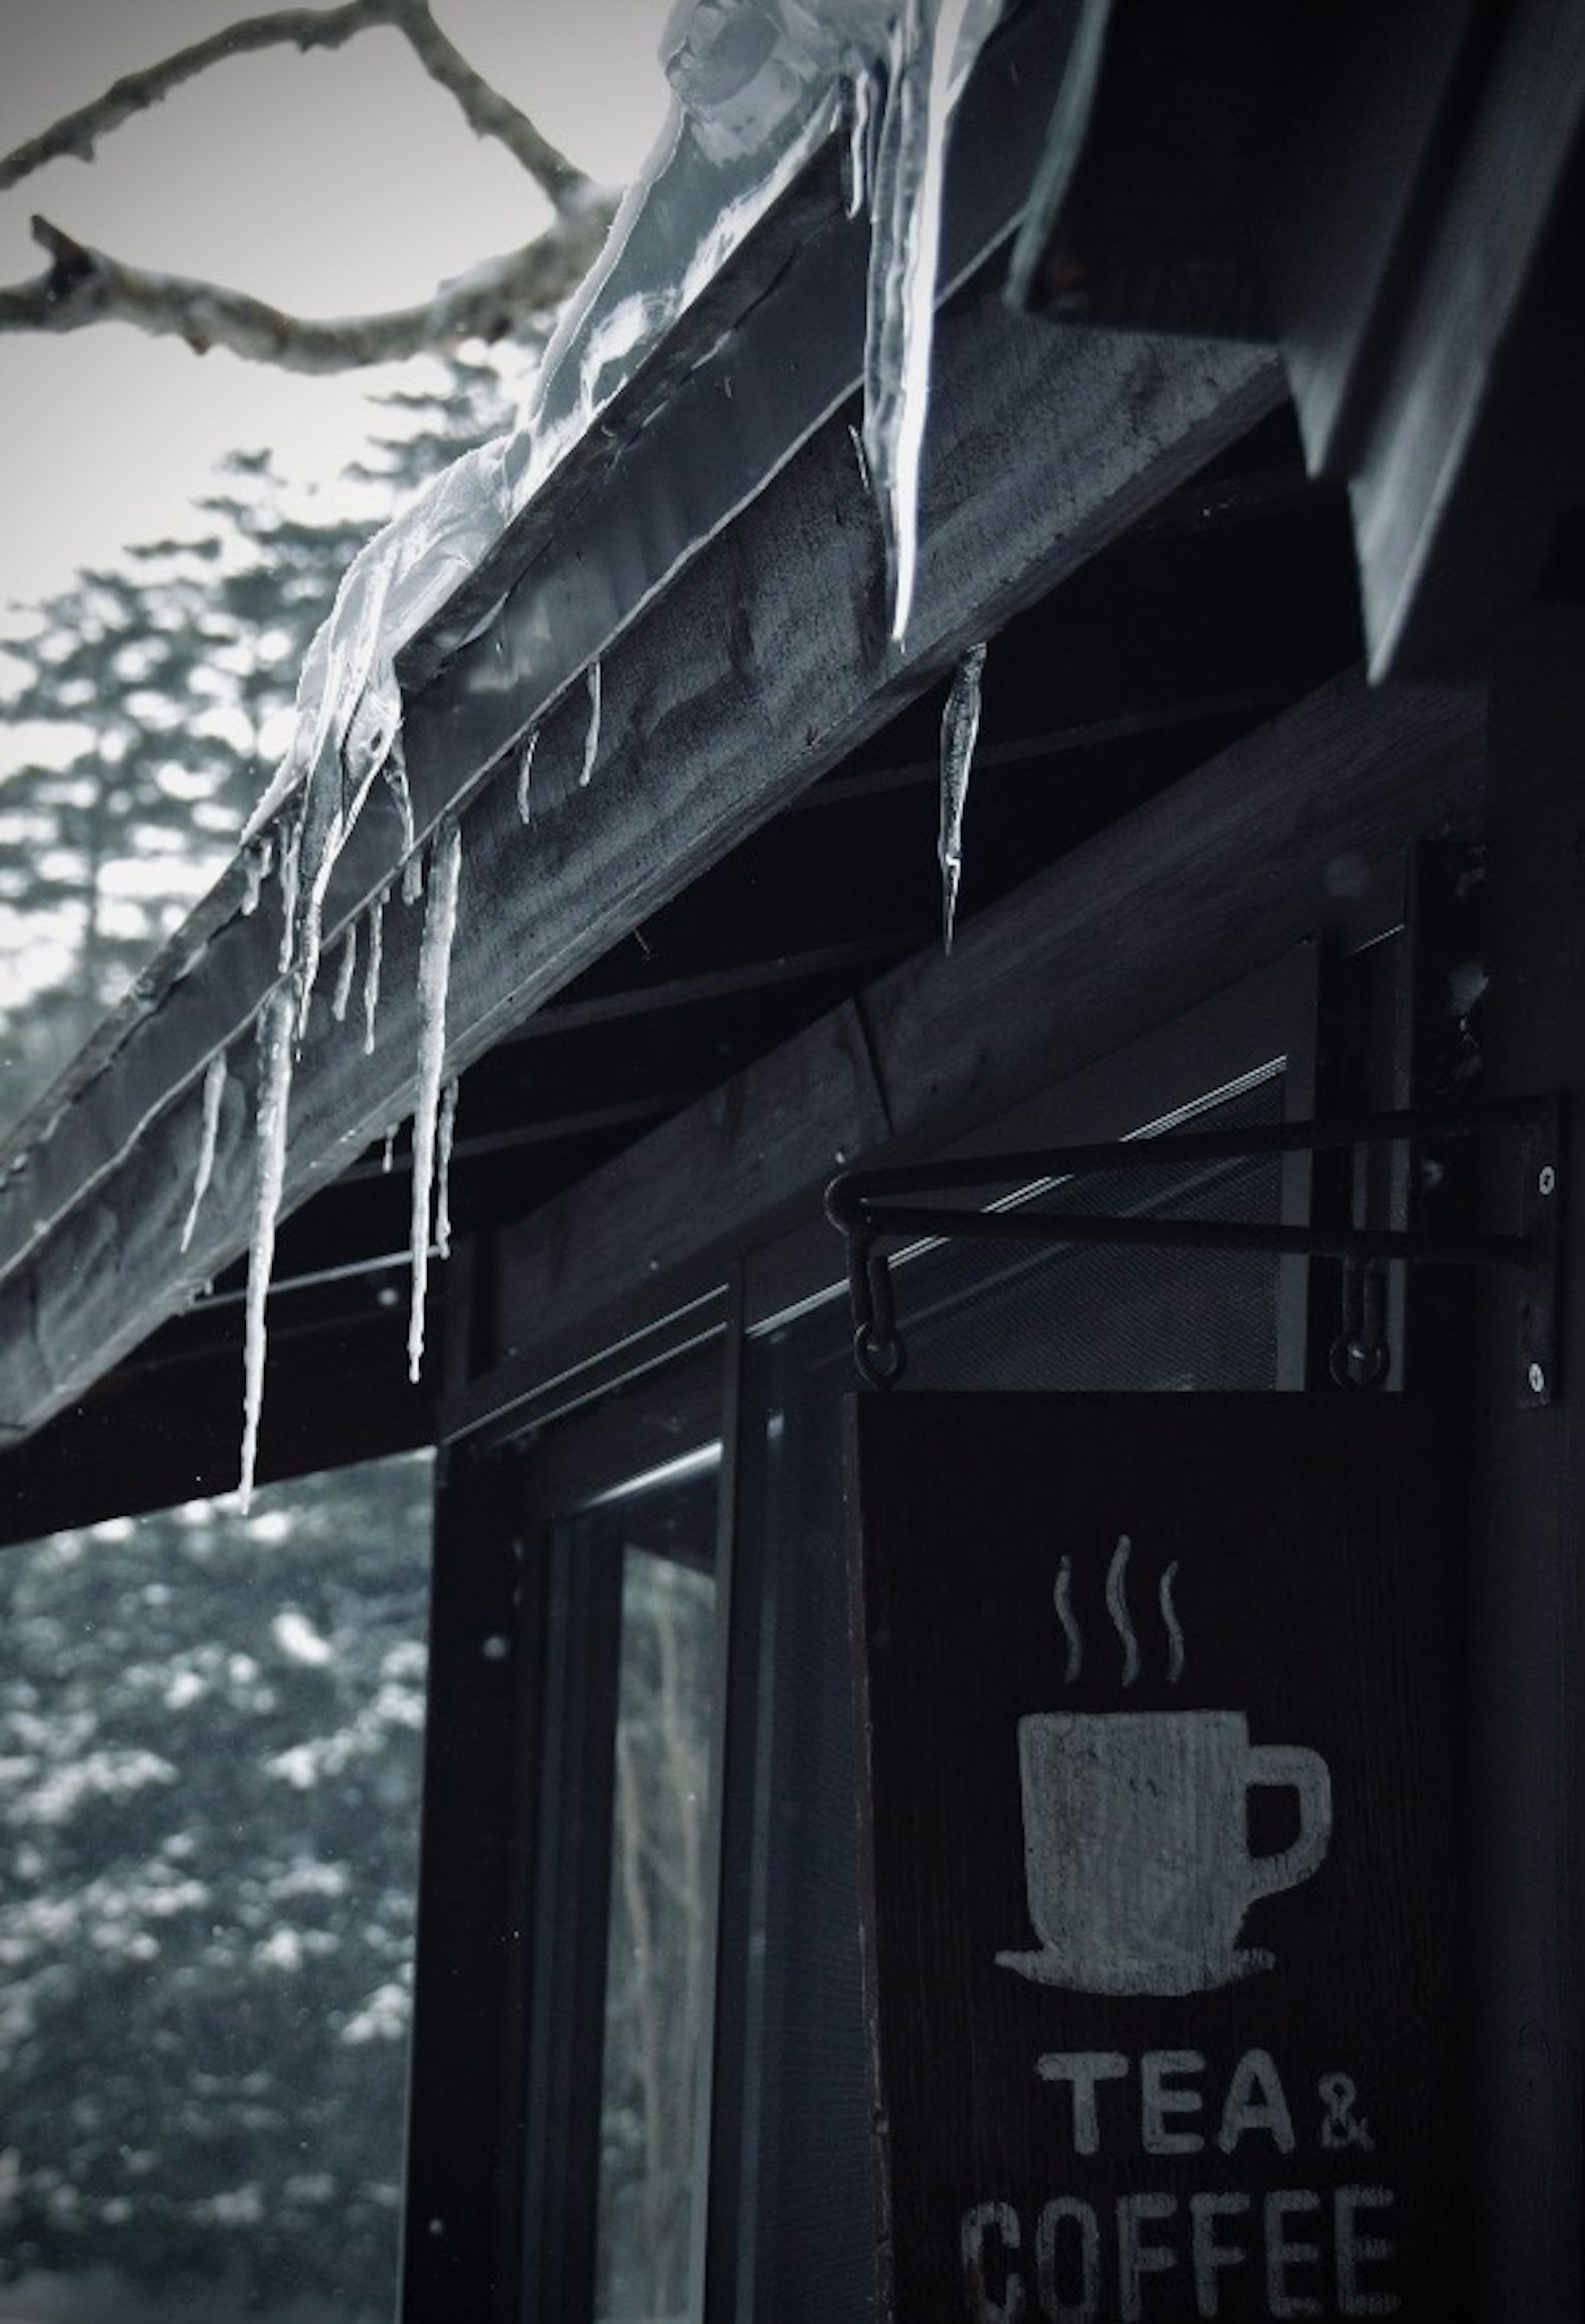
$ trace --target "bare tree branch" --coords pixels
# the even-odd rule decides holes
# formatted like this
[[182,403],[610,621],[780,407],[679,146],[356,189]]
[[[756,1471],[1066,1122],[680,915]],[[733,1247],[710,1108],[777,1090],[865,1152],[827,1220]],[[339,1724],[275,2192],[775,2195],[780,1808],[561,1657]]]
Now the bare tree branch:
[[612,200],[585,186],[581,198],[564,206],[553,228],[520,250],[484,263],[441,287],[422,305],[374,315],[323,320],[299,318],[226,286],[134,267],[78,241],[41,217],[32,218],[32,235],[50,254],[51,264],[38,277],[0,290],[0,330],[65,333],[112,319],[126,322],[152,336],[177,336],[200,355],[217,346],[244,358],[305,374],[325,375],[473,339],[499,340],[559,303],[582,280],[602,246],[613,210]]
[[388,27],[401,33],[429,76],[456,99],[475,133],[502,141],[561,212],[575,203],[589,180],[536,127],[532,121],[476,73],[435,22],[427,0],[346,0],[341,7],[292,7],[246,19],[117,80],[99,98],[69,114],[0,160],[0,193],[51,161],[68,156],[91,161],[100,139],[209,69],[240,55],[285,44],[303,51],[337,48],[365,30]]
[[67,115],[0,161],[0,191],[7,190],[44,164],[66,156],[90,161],[101,138],[161,100],[175,88],[236,55],[281,45],[295,45],[300,50],[336,48],[364,30],[392,23],[405,0],[347,0],[339,8],[294,7],[241,22],[115,81],[99,98]]
[[503,143],[560,211],[575,202],[589,181],[585,174],[542,135],[532,121],[474,69],[435,21],[428,0],[384,0],[391,20],[402,33],[429,76],[456,99],[470,126],[481,136],[493,136]]

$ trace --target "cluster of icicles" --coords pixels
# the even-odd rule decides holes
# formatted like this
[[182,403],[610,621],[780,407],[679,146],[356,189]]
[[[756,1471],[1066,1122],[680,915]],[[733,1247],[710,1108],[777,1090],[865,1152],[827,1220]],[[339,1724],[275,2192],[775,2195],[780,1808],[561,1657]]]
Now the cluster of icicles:
[[[419,1031],[412,1135],[409,1374],[419,1376],[429,1255],[448,1249],[447,1170],[456,1123],[456,1080],[447,1080],[447,1001],[463,870],[461,825],[453,808],[429,838],[428,878],[402,766],[395,657],[521,510],[576,427],[594,418],[621,305],[577,337],[597,309],[603,264],[548,352],[537,400],[513,434],[459,460],[355,560],[304,666],[292,750],[250,826],[248,910],[255,908],[266,876],[280,882],[282,927],[279,980],[257,1019],[256,1157],[246,1307],[241,1501],[247,1508],[255,1478],[266,1349],[266,1308],[286,1172],[292,1080],[321,964],[325,902],[339,856],[377,780],[383,777],[403,817],[400,887],[405,903],[426,905],[418,967]],[[783,33],[810,32],[810,51],[839,55],[841,87],[808,130],[816,143],[846,115],[849,210],[868,212],[871,236],[864,377],[863,461],[883,530],[894,641],[906,637],[916,586],[918,509],[947,126],[959,91],[1000,12],[1001,0],[773,0]],[[984,647],[973,647],[959,667],[944,718],[940,839],[945,942],[950,947],[961,872],[963,814],[978,721]],[[206,1071],[198,1162],[181,1248],[190,1245],[213,1171],[228,1067],[222,1055]],[[364,908],[362,1012],[364,1048],[374,1047],[389,886]],[[329,1002],[333,1023],[345,1023],[358,975],[359,932],[355,920],[342,936]],[[589,709],[579,781],[591,781],[600,745],[601,674],[598,660],[586,672]],[[709,269],[700,261],[665,315],[644,317],[640,357]],[[521,746],[517,798],[527,825],[537,725]],[[807,148],[795,143],[779,156],[776,185]]]

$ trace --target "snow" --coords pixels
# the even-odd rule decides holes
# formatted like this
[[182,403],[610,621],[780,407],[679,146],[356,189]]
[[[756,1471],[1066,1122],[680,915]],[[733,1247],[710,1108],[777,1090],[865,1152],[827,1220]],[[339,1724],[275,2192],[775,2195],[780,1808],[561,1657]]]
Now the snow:
[[278,1649],[290,1660],[309,1666],[325,1666],[335,1660],[335,1648],[299,1609],[288,1608],[278,1614],[272,1622],[272,1636]]
[[216,1157],[222,1104],[227,1076],[226,1055],[223,1050],[211,1058],[206,1072],[203,1088],[199,1149],[196,1163],[192,1195],[180,1237],[180,1249],[184,1254],[190,1246],[204,1198],[211,1179]]
[[340,2040],[354,2046],[373,2040],[399,2040],[407,2036],[411,2006],[404,1987],[391,1980],[379,1987],[341,2028]]
[[106,1748],[57,1767],[32,1791],[29,1811],[35,1821],[61,1822],[75,1813],[85,1803],[123,1799],[152,1784],[175,1784],[179,1770],[165,1757],[143,1748],[124,1749]]
[[986,647],[982,642],[968,649],[960,660],[944,709],[941,748],[939,853],[943,887],[944,946],[951,953],[963,862],[963,823],[980,722]]
[[454,817],[447,819],[437,835],[418,971],[419,1020],[418,1079],[413,1127],[411,1239],[411,1299],[408,1343],[410,1378],[416,1383],[421,1372],[424,1339],[424,1313],[431,1231],[430,1210],[437,1155],[440,1092],[444,1070],[446,1008],[457,915],[462,862],[461,828]]

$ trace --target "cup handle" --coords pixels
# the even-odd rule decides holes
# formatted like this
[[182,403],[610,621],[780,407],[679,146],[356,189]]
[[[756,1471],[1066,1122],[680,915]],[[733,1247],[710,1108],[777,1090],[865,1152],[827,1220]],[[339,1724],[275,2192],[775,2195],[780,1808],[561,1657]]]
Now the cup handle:
[[1249,1858],[1249,1902],[1297,1885],[1315,1873],[1326,1854],[1332,1830],[1332,1804],[1331,1777],[1326,1762],[1317,1752],[1300,1745],[1253,1745],[1246,1754],[1246,1790],[1258,1786],[1290,1787],[1298,1794],[1300,1825],[1298,1836],[1288,1849]]

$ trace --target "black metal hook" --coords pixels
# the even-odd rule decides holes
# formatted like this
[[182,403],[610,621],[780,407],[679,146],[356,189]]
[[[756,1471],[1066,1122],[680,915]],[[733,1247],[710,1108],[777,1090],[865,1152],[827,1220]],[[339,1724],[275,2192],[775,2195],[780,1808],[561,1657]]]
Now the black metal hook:
[[1380,1387],[1387,1377],[1392,1360],[1386,1328],[1387,1285],[1385,1271],[1379,1260],[1350,1259],[1344,1261],[1342,1278],[1342,1323],[1329,1350],[1329,1371],[1338,1387],[1365,1390]]
[[[1522,1325],[1520,1401],[1547,1403],[1554,1397],[1559,1272],[1558,1209],[1562,1169],[1562,1100],[1555,1094],[1500,1099],[1457,1111],[1437,1108],[1223,1131],[1203,1131],[839,1175],[825,1191],[826,1215],[846,1240],[856,1360],[862,1378],[873,1386],[890,1388],[902,1378],[908,1358],[895,1313],[889,1267],[880,1237],[1027,1239],[1069,1244],[1261,1251],[1344,1260],[1344,1314],[1330,1358],[1333,1379],[1349,1387],[1378,1387],[1388,1372],[1385,1264],[1388,1260],[1509,1270],[1518,1277]],[[920,1201],[926,1191],[1043,1187],[1085,1174],[1153,1167],[1180,1168],[1208,1161],[1476,1134],[1503,1124],[1520,1130],[1524,1227],[1520,1232],[1442,1235],[1396,1229],[1039,1211],[1022,1201],[982,1210]]]

